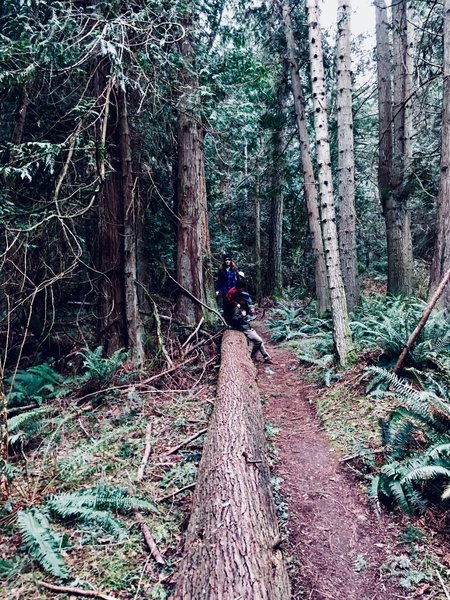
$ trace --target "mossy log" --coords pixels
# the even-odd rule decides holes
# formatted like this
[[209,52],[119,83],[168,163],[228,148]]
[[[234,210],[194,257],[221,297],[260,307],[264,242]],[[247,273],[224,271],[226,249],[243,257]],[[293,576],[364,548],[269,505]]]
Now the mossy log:
[[174,600],[286,600],[290,598],[290,586],[280,547],[280,538],[270,480],[270,475],[265,447],[264,424],[259,393],[255,379],[256,372],[250,358],[246,337],[238,331],[226,331],[223,336],[221,362],[216,400],[204,446],[187,534],[184,553],[174,595]]

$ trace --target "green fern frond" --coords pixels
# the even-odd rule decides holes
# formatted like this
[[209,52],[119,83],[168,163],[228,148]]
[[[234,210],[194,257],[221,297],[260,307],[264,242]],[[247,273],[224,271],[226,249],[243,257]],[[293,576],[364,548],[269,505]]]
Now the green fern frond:
[[111,513],[105,510],[98,510],[94,508],[95,502],[95,497],[84,497],[73,494],[61,494],[53,496],[47,501],[46,505],[53,515],[63,520],[76,520],[91,525],[96,525],[109,532],[120,539],[125,539],[127,535],[127,530],[122,524],[111,516]]
[[390,493],[402,510],[407,514],[412,514],[412,508],[406,496],[402,483],[396,480],[390,480],[389,485]]
[[368,372],[373,372],[383,377],[389,384],[393,391],[403,403],[420,416],[425,419],[430,419],[432,416],[429,403],[429,395],[424,392],[417,391],[398,376],[385,369],[376,366],[367,368]]
[[129,512],[137,509],[142,510],[155,511],[156,507],[154,503],[130,495],[126,488],[118,488],[103,486],[98,486],[71,493],[64,493],[52,496],[48,499],[47,504],[51,510],[63,518],[72,517],[79,511],[85,508],[95,510],[106,510],[118,512]]
[[45,406],[16,415],[8,419],[9,443],[14,444],[19,440],[33,437],[48,424],[48,420],[46,420],[46,416],[53,410],[52,407]]
[[12,387],[8,395],[8,401],[10,405],[16,405],[35,401],[39,406],[45,400],[55,395],[63,381],[63,377],[46,363],[30,367],[26,370],[18,371],[14,376],[7,379],[6,383]]
[[102,358],[103,350],[103,346],[98,346],[95,350],[91,350],[88,348],[78,353],[84,358],[83,365],[87,372],[83,375],[83,380],[86,381],[90,379],[94,379],[103,384],[107,384],[112,378],[129,354],[122,349],[116,350],[110,357]]
[[437,477],[442,476],[450,478],[450,469],[442,466],[436,465],[428,465],[426,466],[420,466],[407,472],[401,479],[401,483],[410,482],[414,482],[428,480],[433,479]]
[[434,445],[426,450],[426,456],[431,459],[443,458],[444,457],[450,460],[450,442],[446,443],[441,443],[437,445]]
[[67,579],[69,575],[60,550],[60,540],[50,528],[49,522],[46,516],[41,512],[35,509],[24,511],[20,511],[17,515],[17,523],[23,540],[32,559],[37,561],[45,570],[60,579]]

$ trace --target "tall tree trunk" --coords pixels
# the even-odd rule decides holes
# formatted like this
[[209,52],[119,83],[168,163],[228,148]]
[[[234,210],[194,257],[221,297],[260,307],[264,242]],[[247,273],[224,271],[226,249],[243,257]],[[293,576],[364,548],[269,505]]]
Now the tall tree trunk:
[[[191,17],[185,20],[186,35],[181,42],[181,54],[185,65],[181,68],[182,95],[179,101],[178,116],[178,167],[177,200],[179,221],[177,247],[177,280],[181,286],[197,299],[213,306],[213,280],[210,268],[211,256],[210,251],[203,141],[204,131],[198,116],[199,112],[198,101],[198,81],[194,71],[193,58],[193,49],[191,39],[193,23]],[[188,325],[195,325],[203,315],[203,308],[188,295],[181,291],[177,304],[177,314],[179,319]]]
[[378,105],[379,125],[378,184],[380,199],[384,215],[386,220],[386,206],[393,203],[391,199],[392,193],[390,187],[390,171],[392,163],[392,92],[390,67],[391,63],[389,31],[389,24],[387,18],[385,0],[375,0],[376,12],[376,39],[377,61]]
[[345,365],[352,359],[353,347],[349,323],[345,293],[341,270],[333,193],[330,150],[328,132],[327,101],[324,74],[321,34],[318,16],[318,0],[307,0],[306,4],[308,16],[310,57],[314,119],[319,181],[319,187],[322,228],[333,323],[333,332],[336,349],[341,365]]
[[289,0],[284,0],[282,7],[284,30],[287,46],[291,80],[300,146],[303,171],[304,187],[314,259],[315,273],[315,284],[318,314],[321,314],[330,309],[330,301],[325,258],[320,221],[320,217],[316,186],[311,155],[310,144],[305,115],[305,105],[303,91],[299,73],[299,69],[296,58],[296,48],[291,21]]
[[132,362],[137,366],[141,366],[145,360],[142,325],[139,310],[137,282],[137,254],[138,248],[137,239],[137,216],[139,212],[138,199],[136,192],[136,186],[137,182],[133,174],[132,165],[132,156],[126,92],[118,85],[117,93],[120,133],[120,160],[121,164],[124,226],[124,287],[126,324],[129,348]]
[[284,114],[285,102],[284,79],[284,71],[278,82],[277,99],[277,108],[281,117],[276,129],[273,134],[273,140],[272,145],[274,153],[274,158],[271,182],[271,191],[267,264],[268,268],[265,293],[269,296],[273,296],[278,297],[282,295],[282,246],[283,224],[283,152],[285,144],[284,127]]
[[99,104],[99,110],[102,117],[99,121],[98,144],[98,153],[104,170],[103,157],[105,153],[112,170],[109,174],[101,173],[104,182],[98,208],[98,233],[97,270],[103,274],[99,281],[98,336],[108,356],[118,349],[128,347],[128,339],[126,326],[123,261],[124,222],[121,166],[118,151],[121,141],[118,119],[117,105],[112,99],[111,91],[115,83],[115,79],[110,73],[110,65],[108,59],[102,59],[99,64],[96,73],[96,91]]
[[410,214],[408,208],[409,186],[408,157],[406,153],[409,147],[407,140],[411,137],[411,133],[406,130],[406,124],[410,122],[407,118],[407,113],[410,109],[407,99],[408,63],[407,50],[408,35],[407,4],[406,0],[400,0],[392,5],[393,53],[393,134],[392,164],[389,191],[385,198],[384,215],[386,223],[388,263],[388,293],[409,295],[412,291],[413,269],[412,242],[410,224]]
[[254,258],[255,264],[255,295],[257,300],[261,299],[262,293],[261,257],[261,209],[260,186],[259,159],[257,155],[255,165],[255,176],[254,199],[255,227],[255,248],[254,250],[255,254]]
[[342,273],[347,302],[347,307],[350,312],[358,305],[360,293],[357,260],[356,236],[355,183],[354,175],[355,169],[353,116],[352,111],[351,48],[351,29],[350,25],[351,5],[351,0],[339,0],[338,13],[338,28],[336,54],[337,76],[337,117],[338,139],[338,166],[339,180],[338,193],[340,210],[339,229],[339,237],[341,264]]
[[[436,228],[436,235],[433,258],[431,267],[430,288],[430,296],[431,298],[450,267],[450,146],[450,0],[445,0],[443,9],[444,31],[443,89],[442,114],[441,152],[440,167],[440,182],[437,203]],[[447,285],[438,303],[450,311],[450,289]]]

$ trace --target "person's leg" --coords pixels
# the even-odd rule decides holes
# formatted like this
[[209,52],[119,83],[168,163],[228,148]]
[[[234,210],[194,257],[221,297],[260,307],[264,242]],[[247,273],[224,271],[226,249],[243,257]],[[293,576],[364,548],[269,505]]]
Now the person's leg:
[[260,351],[265,360],[270,360],[271,358],[264,346],[263,340],[257,333],[254,329],[250,329],[243,332],[249,340],[253,342],[253,347],[251,353],[251,358],[253,359],[255,358]]

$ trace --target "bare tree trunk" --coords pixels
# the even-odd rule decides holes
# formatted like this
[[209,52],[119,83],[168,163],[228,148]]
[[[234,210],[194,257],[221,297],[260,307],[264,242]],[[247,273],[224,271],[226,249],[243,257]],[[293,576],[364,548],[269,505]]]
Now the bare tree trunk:
[[284,0],[282,5],[284,29],[287,46],[292,88],[301,153],[304,183],[304,190],[308,214],[309,226],[312,242],[315,270],[315,284],[318,314],[321,314],[330,309],[330,300],[322,235],[316,185],[311,155],[310,144],[305,115],[305,105],[302,86],[299,74],[299,69],[296,59],[296,48],[290,15],[290,6],[288,0]]
[[385,208],[385,214],[387,233],[388,255],[388,293],[409,295],[412,291],[413,271],[412,241],[410,226],[410,214],[408,208],[409,187],[408,158],[406,152],[409,148],[408,141],[412,134],[406,130],[406,125],[409,121],[406,115],[410,109],[407,100],[407,66],[408,62],[407,35],[408,22],[407,17],[407,0],[399,0],[392,5],[393,38],[393,149],[391,175],[391,193],[388,197]]
[[[274,132],[272,145],[274,154],[274,158],[271,182],[270,210],[267,267],[268,265],[265,294],[269,296],[281,297],[282,293],[282,246],[283,224],[283,153],[285,141],[284,130],[284,123],[280,123]],[[284,84],[284,71],[277,83],[277,108],[283,122],[284,116],[285,99]]]
[[[441,143],[440,176],[440,182],[437,203],[436,228],[436,235],[433,258],[431,267],[430,288],[430,298],[450,267],[450,245],[449,241],[450,221],[450,0],[445,0],[443,11],[444,23],[444,51],[443,74],[443,98]],[[450,307],[450,292],[448,285],[441,297],[440,304],[448,311]]]
[[113,170],[109,174],[101,173],[104,183],[99,199],[98,213],[97,270],[103,274],[99,283],[98,336],[108,356],[118,349],[128,347],[128,340],[126,326],[123,261],[124,220],[122,190],[122,180],[120,158],[117,153],[121,143],[120,133],[117,125],[118,115],[116,103],[111,99],[111,90],[116,81],[110,74],[110,67],[108,59],[102,59],[99,64],[96,73],[96,91],[101,117],[99,121],[98,144],[98,153],[104,170],[103,156],[105,155]]
[[255,166],[255,177],[254,200],[255,222],[255,291],[256,299],[259,300],[262,295],[261,257],[261,210],[260,187],[259,160],[257,155]]
[[384,215],[386,220],[386,206],[392,202],[390,198],[392,194],[390,187],[390,172],[392,161],[392,92],[390,67],[391,63],[389,29],[386,10],[385,0],[375,0],[376,12],[376,40],[377,62],[378,104],[379,126],[379,147],[378,180],[379,193]]
[[289,582],[279,547],[280,539],[274,503],[270,487],[270,476],[265,449],[262,409],[255,379],[255,371],[250,359],[246,340],[242,333],[235,331],[225,331],[222,343],[222,359],[218,382],[217,397],[203,450],[182,562],[173,600],[228,600],[240,598],[247,600],[288,600],[290,596]]
[[137,366],[141,366],[145,360],[142,325],[139,312],[139,307],[137,283],[137,237],[136,216],[138,212],[138,199],[136,193],[136,181],[132,169],[132,158],[127,103],[126,92],[118,87],[117,91],[120,126],[120,160],[121,164],[124,225],[124,287],[126,324],[128,339],[128,347],[131,353],[131,360]]
[[351,29],[350,25],[351,5],[351,0],[339,0],[338,13],[338,30],[336,51],[337,75],[337,116],[338,138],[338,164],[339,182],[338,193],[340,210],[339,229],[339,238],[341,265],[343,279],[347,302],[347,307],[350,312],[358,305],[360,293],[357,260],[356,236],[355,183],[354,175],[355,167],[353,116],[352,112],[351,49]]
[[306,4],[308,16],[310,57],[315,133],[316,141],[322,228],[333,323],[333,333],[335,346],[341,365],[346,365],[353,357],[353,346],[341,269],[333,193],[330,150],[328,132],[327,101],[324,74],[321,34],[318,16],[318,0],[307,0]]
[[[185,21],[186,34],[181,43],[181,54],[185,64],[181,70],[182,89],[183,93],[179,101],[178,126],[178,172],[177,193],[178,215],[179,219],[177,247],[177,280],[191,295],[205,303],[214,297],[211,271],[206,280],[204,275],[205,265],[209,268],[210,260],[209,236],[203,142],[204,131],[201,123],[195,115],[199,113],[198,100],[198,81],[193,69],[193,49],[190,37],[192,32],[192,18]],[[203,317],[203,308],[188,295],[181,292],[177,304],[177,313],[179,320],[189,325],[194,325]]]

